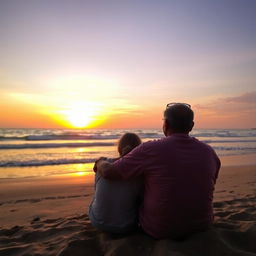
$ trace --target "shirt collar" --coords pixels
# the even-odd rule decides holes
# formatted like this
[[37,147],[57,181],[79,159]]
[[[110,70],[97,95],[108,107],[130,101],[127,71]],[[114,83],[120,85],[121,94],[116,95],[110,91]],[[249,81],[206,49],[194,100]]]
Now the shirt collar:
[[186,138],[190,137],[189,134],[179,133],[175,133],[169,136],[170,137],[181,137]]

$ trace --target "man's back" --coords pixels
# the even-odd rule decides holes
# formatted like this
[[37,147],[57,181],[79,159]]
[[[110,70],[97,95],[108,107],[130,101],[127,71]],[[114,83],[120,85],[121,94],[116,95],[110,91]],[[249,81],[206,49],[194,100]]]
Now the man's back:
[[143,204],[140,210],[140,222],[144,230],[149,234],[157,238],[169,236],[179,237],[187,234],[191,232],[206,228],[213,221],[212,202],[214,186],[218,173],[220,162],[214,151],[207,145],[185,134],[174,134],[163,139],[145,143],[138,147],[129,154],[114,164],[119,173],[126,179],[142,175],[144,176],[145,191]]

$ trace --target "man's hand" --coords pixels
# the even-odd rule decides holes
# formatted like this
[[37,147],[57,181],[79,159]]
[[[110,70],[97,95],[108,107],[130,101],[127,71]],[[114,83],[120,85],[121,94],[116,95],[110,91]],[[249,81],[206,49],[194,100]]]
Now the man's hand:
[[105,157],[101,157],[95,161],[93,168],[94,172],[97,172],[97,163],[100,161],[104,161],[102,160],[106,161],[108,159]]
[[102,160],[97,161],[96,165],[96,169],[100,174],[103,177],[109,179],[120,179],[122,178],[118,172],[115,168],[113,164],[108,161],[102,159]]

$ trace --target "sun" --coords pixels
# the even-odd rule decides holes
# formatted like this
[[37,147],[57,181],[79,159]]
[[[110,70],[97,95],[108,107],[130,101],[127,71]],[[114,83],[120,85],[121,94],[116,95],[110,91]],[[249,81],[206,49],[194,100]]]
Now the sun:
[[95,106],[93,106],[93,104],[82,102],[84,103],[76,103],[67,108],[68,109],[64,111],[64,114],[67,120],[73,127],[77,128],[81,128],[88,127],[95,119],[96,114],[97,110]]
[[75,109],[73,112],[73,110],[69,112],[67,118],[68,120],[72,125],[73,126],[77,128],[80,128],[88,126],[92,120],[92,118],[86,114],[81,114],[83,113],[78,112]]

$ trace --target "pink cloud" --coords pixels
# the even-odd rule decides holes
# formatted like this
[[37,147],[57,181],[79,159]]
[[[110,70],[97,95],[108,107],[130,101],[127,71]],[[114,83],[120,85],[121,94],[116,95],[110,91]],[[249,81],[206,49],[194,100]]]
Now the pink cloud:
[[216,99],[205,103],[194,105],[195,110],[197,119],[199,122],[199,126],[218,127],[246,128],[256,127],[256,92],[254,91],[252,92],[248,92],[237,96],[221,98]]
[[195,105],[195,108],[199,110],[206,110],[220,114],[225,114],[226,112],[230,113],[240,111],[238,112],[256,111],[256,91],[252,91],[254,92],[248,92],[241,95],[236,96],[232,97],[219,98],[215,100],[208,102],[209,103],[199,104]]
[[233,97],[227,97],[225,100],[228,102],[232,102],[245,103],[249,103],[256,104],[256,91],[252,92],[250,92],[243,94],[239,96]]

